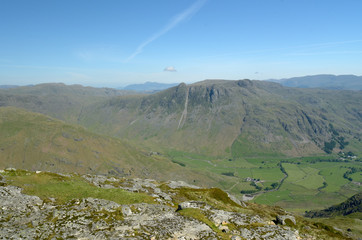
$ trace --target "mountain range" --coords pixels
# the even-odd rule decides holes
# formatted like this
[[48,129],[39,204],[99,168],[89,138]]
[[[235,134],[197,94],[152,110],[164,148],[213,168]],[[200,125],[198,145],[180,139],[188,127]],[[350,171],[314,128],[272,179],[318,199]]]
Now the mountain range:
[[361,148],[362,120],[361,93],[357,91],[345,91],[295,88],[284,87],[276,83],[261,81],[240,80],[236,81],[218,80],[208,80],[188,85],[182,84],[151,95],[131,95],[121,90],[85,88],[80,86],[68,86],[60,84],[47,84],[3,90],[0,91],[0,106],[13,106],[49,115],[72,124],[82,125],[89,130],[102,134],[136,142],[157,150],[174,149],[208,155],[219,156],[230,155],[234,157],[263,155],[296,156],[305,156],[324,153],[326,145],[332,141],[336,144],[331,150],[338,151],[344,147],[344,142],[351,142],[352,150],[359,152]]
[[348,75],[339,75],[322,74],[318,75],[288,78],[287,79],[271,80],[269,81],[274,81],[279,83],[285,86],[291,87],[306,88],[318,88],[325,89],[348,90],[362,90],[362,76]]
[[130,90],[138,92],[148,93],[152,93],[164,90],[171,87],[178,85],[178,83],[172,83],[170,84],[166,83],[150,82],[146,82],[142,84],[134,84],[128,85],[125,87],[121,89],[126,90]]
[[118,137],[141,141],[150,146],[160,146],[209,155],[221,155],[230,154],[236,157],[241,155],[248,156],[262,154],[277,154],[289,156],[298,156],[322,153],[325,143],[332,141],[337,135],[360,143],[362,123],[361,92],[287,88],[275,83],[259,81],[242,80],[236,81],[204,81],[189,85],[182,84],[155,94],[143,96],[127,96],[113,97],[95,105],[85,107],[79,117],[78,123],[100,133],[104,133]]

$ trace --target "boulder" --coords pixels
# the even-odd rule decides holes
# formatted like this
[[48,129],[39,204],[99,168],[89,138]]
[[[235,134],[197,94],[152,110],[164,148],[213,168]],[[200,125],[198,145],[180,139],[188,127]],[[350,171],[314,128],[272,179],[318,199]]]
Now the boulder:
[[288,215],[278,215],[274,221],[275,224],[280,225],[296,225],[296,221],[294,216]]

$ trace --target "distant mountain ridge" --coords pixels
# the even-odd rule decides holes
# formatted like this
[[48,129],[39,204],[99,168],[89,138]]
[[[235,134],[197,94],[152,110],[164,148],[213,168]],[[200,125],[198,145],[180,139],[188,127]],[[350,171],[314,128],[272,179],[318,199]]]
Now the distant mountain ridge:
[[288,87],[309,88],[335,89],[336,90],[362,90],[362,76],[348,75],[338,75],[323,74],[319,75],[316,75],[297,77],[282,79],[278,79],[273,79],[269,81],[277,82],[283,85]]
[[128,85],[122,89],[127,90],[131,90],[135,91],[140,92],[154,93],[155,92],[164,90],[168,88],[173,87],[179,84],[180,83],[173,83],[167,84],[169,83],[148,82],[144,82],[146,83],[138,84],[134,84]]
[[20,87],[17,85],[0,85],[0,89],[7,89]]

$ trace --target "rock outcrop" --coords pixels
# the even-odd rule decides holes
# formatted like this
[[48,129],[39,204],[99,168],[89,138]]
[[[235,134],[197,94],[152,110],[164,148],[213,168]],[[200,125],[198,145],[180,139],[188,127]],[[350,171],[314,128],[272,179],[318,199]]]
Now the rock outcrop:
[[[303,233],[297,228],[296,218],[286,213],[277,217],[277,225],[269,216],[257,214],[245,203],[241,206],[236,199],[230,199],[226,193],[218,189],[207,189],[189,188],[187,184],[161,183],[148,179],[131,179],[86,175],[82,176],[84,180],[77,175],[76,178],[96,186],[95,189],[120,189],[150,195],[155,203],[120,204],[113,201],[93,197],[75,198],[60,204],[55,198],[33,196],[23,193],[21,188],[11,185],[11,181],[7,181],[8,177],[18,176],[15,169],[0,172],[0,179],[2,183],[0,187],[0,239],[299,239],[303,238],[312,239],[327,239],[325,232],[317,236],[312,228],[303,228]],[[65,182],[68,178],[72,180],[72,176],[62,176],[52,173],[48,175],[58,177]],[[24,172],[26,176],[33,174],[38,177],[47,176],[46,173],[36,173]],[[288,224],[288,220],[294,224]]]

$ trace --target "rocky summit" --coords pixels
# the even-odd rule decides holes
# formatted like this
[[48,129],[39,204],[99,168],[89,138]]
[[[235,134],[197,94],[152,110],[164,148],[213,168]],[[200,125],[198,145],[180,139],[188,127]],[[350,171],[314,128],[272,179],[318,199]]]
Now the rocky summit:
[[[181,181],[160,183],[149,179],[131,179],[89,175],[65,175],[43,172],[33,172],[11,169],[1,170],[0,177],[0,239],[7,239],[236,239],[328,239],[332,238],[343,239],[347,237],[329,227],[317,225],[310,221],[298,216],[293,215],[279,208],[240,202],[218,188],[202,189],[188,184]],[[73,186],[80,186],[82,183],[85,187],[76,189],[74,196],[65,199],[65,195],[73,193]],[[56,190],[64,185],[69,191],[60,192]],[[140,195],[146,200],[138,201]],[[116,199],[111,197],[115,194],[119,194]],[[128,196],[121,201],[123,195]]]

